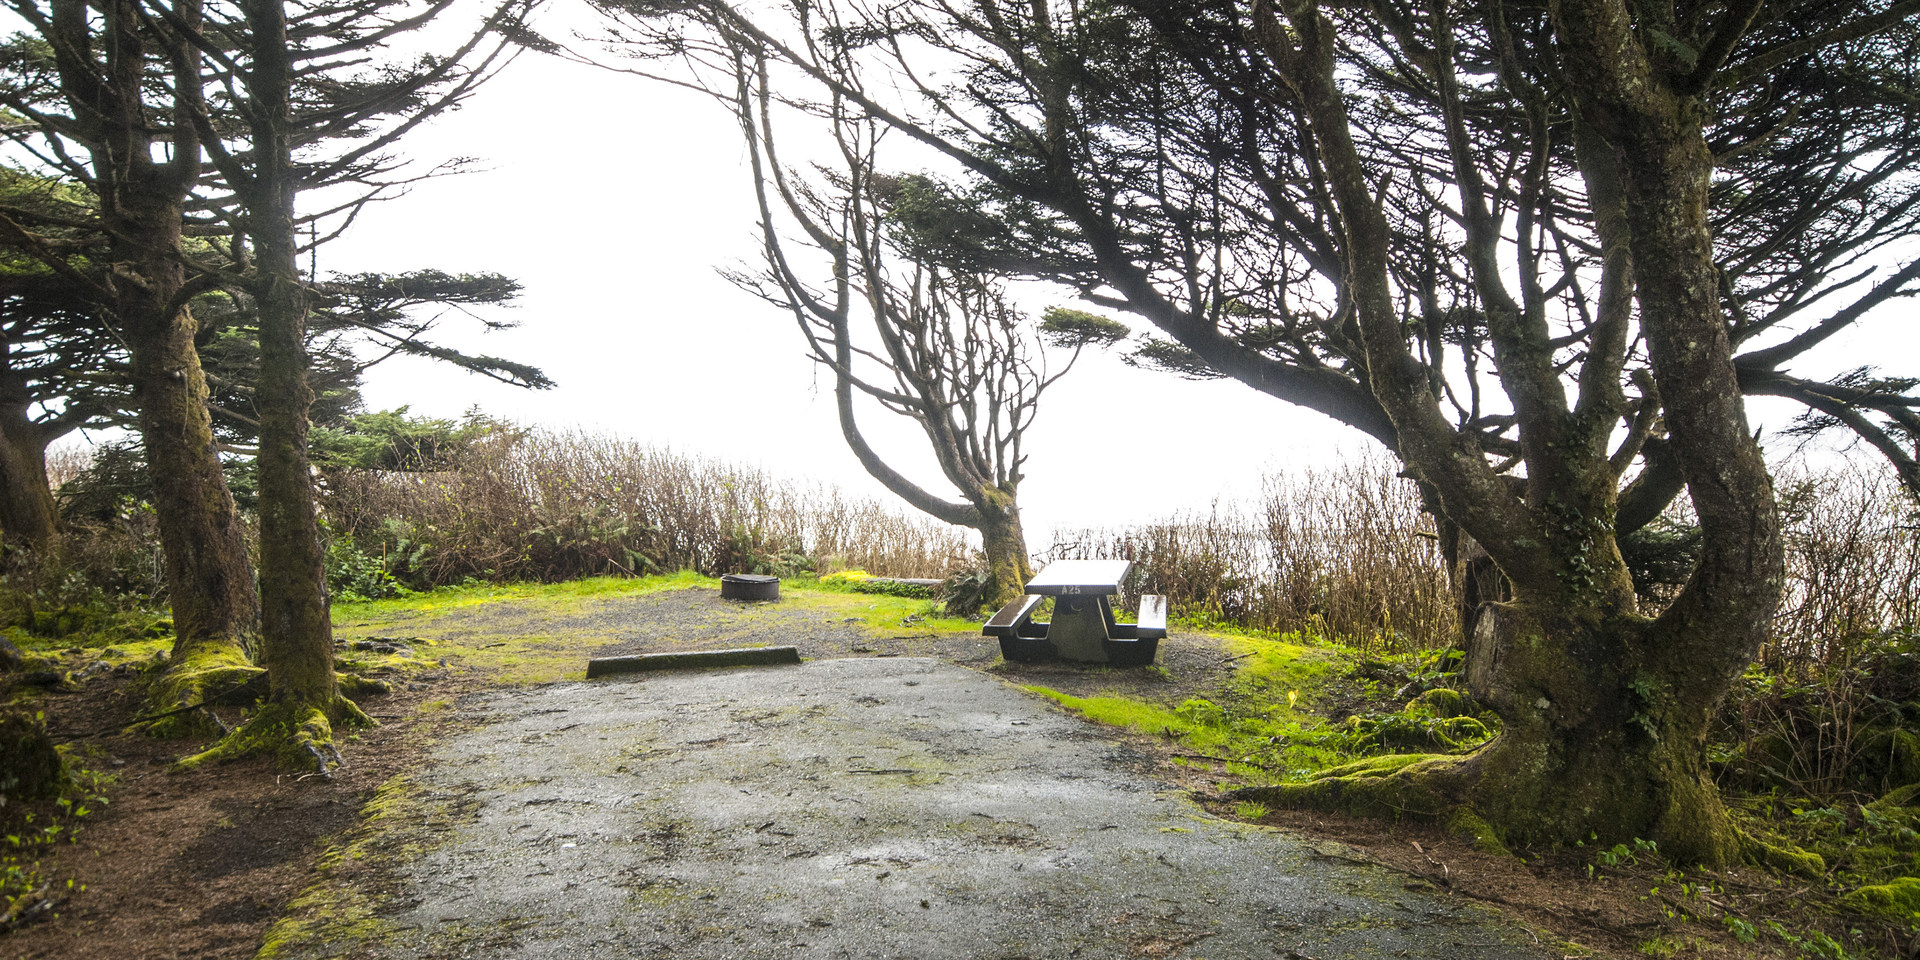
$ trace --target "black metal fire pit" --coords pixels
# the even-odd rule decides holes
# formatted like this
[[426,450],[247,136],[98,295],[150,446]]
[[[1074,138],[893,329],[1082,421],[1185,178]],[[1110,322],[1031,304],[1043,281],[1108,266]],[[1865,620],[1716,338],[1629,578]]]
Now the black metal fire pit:
[[725,599],[744,601],[776,601],[780,598],[779,578],[772,576],[745,574],[734,574],[721,576],[721,597]]

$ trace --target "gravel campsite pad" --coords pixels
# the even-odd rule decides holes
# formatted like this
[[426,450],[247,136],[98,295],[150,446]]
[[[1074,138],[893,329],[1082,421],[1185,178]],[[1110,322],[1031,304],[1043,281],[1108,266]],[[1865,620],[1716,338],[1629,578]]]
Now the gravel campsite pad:
[[1169,788],[1140,774],[1128,748],[993,677],[932,658],[817,659],[798,666],[697,672],[555,684],[468,699],[475,725],[437,746],[434,760],[391,792],[387,814],[371,818],[349,849],[379,867],[338,872],[326,896],[306,899],[306,927],[277,930],[285,955],[403,957],[1280,957],[1537,958],[1547,956],[1523,929],[1354,858],[1343,848],[1211,817]]

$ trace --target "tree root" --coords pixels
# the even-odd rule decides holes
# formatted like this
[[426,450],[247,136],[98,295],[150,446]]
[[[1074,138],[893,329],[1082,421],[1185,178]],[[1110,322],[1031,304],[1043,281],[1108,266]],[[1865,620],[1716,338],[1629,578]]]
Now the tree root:
[[1406,754],[1370,758],[1324,770],[1312,781],[1240,788],[1226,793],[1225,798],[1232,801],[1253,801],[1281,808],[1312,809],[1355,816],[1438,820],[1447,816],[1461,803],[1439,787],[1459,779],[1456,769],[1466,758],[1448,755]]
[[333,771],[344,764],[333,738],[334,726],[361,727],[377,724],[346,697],[336,695],[325,708],[309,703],[274,703],[264,706],[240,727],[203,752],[183,758],[175,764],[177,769],[188,770],[210,763],[225,762],[260,753],[271,754],[285,767],[304,770],[330,778]]
[[1776,843],[1744,831],[1738,831],[1741,858],[1747,861],[1779,872],[1817,878],[1824,876],[1827,864],[1820,855],[1789,844]]
[[1438,823],[1484,852],[1505,855],[1509,852],[1497,830],[1471,807],[1467,791],[1479,774],[1473,756],[1422,754],[1402,754],[1369,758],[1322,771],[1313,781],[1239,788],[1222,795],[1226,801],[1252,801],[1280,808],[1309,809],[1369,818],[1408,819]]
[[222,732],[199,707],[226,702],[251,702],[264,693],[264,669],[251,664],[240,644],[205,644],[168,665],[162,673],[149,682],[143,711],[148,717],[130,726],[149,736],[166,739],[211,735]]

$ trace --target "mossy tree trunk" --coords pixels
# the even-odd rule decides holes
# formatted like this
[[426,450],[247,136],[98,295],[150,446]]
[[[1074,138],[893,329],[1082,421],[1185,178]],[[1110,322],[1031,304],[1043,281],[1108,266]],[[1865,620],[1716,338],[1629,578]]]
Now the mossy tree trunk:
[[[46,469],[46,450],[51,438],[31,416],[31,397],[22,374],[8,366],[0,370],[0,535],[10,542],[38,550],[56,534],[58,516]],[[12,351],[13,344],[0,342],[0,351]]]
[[986,606],[996,607],[1024,595],[1026,585],[1033,577],[1033,570],[1017,506],[1011,496],[984,497],[979,525],[991,580],[982,595]]
[[[1509,841],[1657,840],[1667,854],[1689,861],[1723,864],[1739,853],[1738,838],[1704,767],[1708,717],[1759,647],[1782,590],[1783,559],[1771,481],[1744,415],[1720,302],[1706,209],[1711,163],[1697,100],[1674,92],[1634,37],[1627,10],[1615,0],[1564,0],[1555,7],[1563,58],[1580,94],[1575,136],[1601,250],[1600,298],[1574,397],[1561,377],[1535,288],[1511,295],[1497,258],[1504,234],[1473,157],[1445,41],[1423,65],[1434,76],[1462,200],[1465,257],[1519,430],[1526,480],[1514,484],[1495,473],[1473,439],[1445,421],[1430,378],[1411,355],[1389,271],[1392,242],[1365,163],[1355,146],[1336,70],[1337,26],[1307,1],[1257,7],[1261,42],[1301,103],[1347,237],[1345,273],[1368,363],[1368,386],[1390,417],[1408,473],[1433,489],[1446,516],[1486,549],[1511,584],[1513,601],[1495,607],[1485,693],[1505,725],[1497,739],[1465,761],[1407,766],[1382,783],[1333,791],[1361,796],[1375,787],[1439,807],[1469,807]],[[1629,407],[1620,385],[1635,305],[1670,439],[1701,521],[1706,552],[1687,589],[1656,621],[1640,617],[1615,537],[1621,461],[1609,457],[1609,438]]]
[[[194,290],[180,241],[188,196],[200,177],[201,143],[193,127],[181,118],[200,107],[199,77],[181,66],[193,60],[184,40],[160,32],[133,0],[91,4],[78,0],[53,0],[46,28],[55,53],[62,90],[90,151],[88,186],[99,199],[102,224],[111,240],[112,276],[106,289],[110,319],[129,350],[129,376],[134,388],[176,633],[172,664],[153,690],[153,706],[169,709],[199,700],[207,690],[249,671],[244,645],[257,616],[257,597],[241,520],[223,475],[207,407],[207,388],[195,344],[197,323],[186,305]],[[196,6],[179,4],[177,14],[189,23],[199,17]],[[143,96],[170,87],[170,100],[149,104]],[[181,72],[168,76],[153,69],[168,62]]]
[[268,674],[268,704],[226,742],[199,759],[265,750],[327,773],[340,759],[332,739],[334,724],[371,722],[355,705],[340,694],[336,676],[325,573],[307,445],[311,394],[305,341],[309,307],[307,290],[299,270],[296,207],[299,184],[293,162],[291,95],[293,73],[284,0],[246,0],[245,9],[252,62],[243,109],[251,135],[251,170],[232,169],[253,232],[255,262],[250,284],[258,310],[260,354],[256,407],[260,414],[259,469],[262,658]]

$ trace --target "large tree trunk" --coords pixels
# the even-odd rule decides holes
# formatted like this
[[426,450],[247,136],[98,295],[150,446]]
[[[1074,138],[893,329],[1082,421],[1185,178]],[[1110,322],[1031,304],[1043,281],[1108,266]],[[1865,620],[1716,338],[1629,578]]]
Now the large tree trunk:
[[259,313],[260,367],[256,399],[261,424],[258,456],[263,660],[268,673],[269,703],[228,740],[191,760],[194,764],[262,750],[277,753],[287,761],[328,773],[341,760],[332,739],[334,723],[366,724],[372,722],[340,692],[334,668],[329,607],[307,444],[311,401],[305,336],[309,305],[299,272],[295,204],[299,182],[292,168],[290,95],[292,72],[283,0],[249,0],[245,7],[254,55],[247,108],[254,156],[253,176],[242,191],[256,245],[255,295]]
[[1639,837],[1656,841],[1664,854],[1688,862],[1725,863],[1737,855],[1739,842],[1704,764],[1710,712],[1698,678],[1652,655],[1663,631],[1648,619],[1625,613],[1601,618],[1570,616],[1556,605],[1515,602],[1490,606],[1491,682],[1482,693],[1502,719],[1502,734],[1467,762],[1467,770],[1476,775],[1459,797],[1511,842],[1570,843],[1598,836],[1612,843]]
[[[194,342],[196,323],[186,307],[187,273],[180,246],[187,194],[199,177],[201,148],[191,128],[173,123],[166,159],[155,157],[158,140],[183,110],[151,108],[142,98],[154,88],[153,63],[164,56],[137,2],[117,0],[93,8],[81,0],[54,0],[50,29],[66,98],[89,127],[91,186],[100,199],[102,224],[111,239],[110,311],[127,346],[176,631],[172,663],[150,690],[150,705],[167,710],[190,704],[256,670],[248,665],[244,644],[258,610],[241,520],[221,471],[206,405],[207,389]],[[174,109],[198,97],[198,75],[175,76]],[[182,714],[152,732],[167,732],[193,726]],[[177,64],[190,59],[176,38]],[[182,16],[198,15],[184,2]]]
[[[176,635],[168,671],[150,688],[149,709],[171,711],[222,693],[259,671],[250,665],[246,649],[257,618],[257,596],[241,519],[221,470],[207,408],[207,388],[194,345],[194,322],[189,312],[143,298],[122,300],[136,396]],[[160,735],[196,732],[200,725],[182,713],[150,729]]]
[[1512,489],[1489,469],[1483,450],[1440,417],[1438,398],[1410,354],[1386,265],[1391,259],[1387,225],[1351,130],[1335,72],[1335,27],[1313,4],[1280,4],[1290,31],[1262,4],[1261,37],[1307,114],[1347,239],[1346,277],[1363,333],[1371,389],[1391,416],[1409,472],[1433,487],[1447,516],[1483,546],[1512,586],[1514,601],[1494,604],[1472,666],[1476,686],[1503,721],[1502,735],[1471,757],[1355,766],[1317,782],[1251,791],[1284,802],[1472,816],[1503,839],[1533,842],[1657,840],[1666,854],[1685,861],[1724,865],[1740,852],[1738,836],[1704,768],[1708,718],[1757,649],[1780,594],[1783,567],[1771,483],[1743,411],[1723,318],[1707,213],[1711,165],[1697,100],[1673,93],[1644,56],[1620,0],[1561,0],[1553,5],[1556,30],[1579,106],[1594,164],[1583,169],[1591,194],[1621,214],[1600,224],[1621,266],[1631,248],[1632,290],[1674,450],[1701,519],[1705,552],[1685,591],[1657,622],[1639,616],[1615,537],[1617,477],[1607,458],[1607,438],[1621,409],[1615,390],[1584,382],[1579,406],[1571,408],[1550,348],[1505,297],[1490,249],[1502,240],[1466,157],[1462,159],[1462,203],[1476,288],[1486,303],[1503,386],[1513,400],[1527,472],[1524,489]]
[[132,375],[140,408],[139,422],[145,447],[176,630],[174,657],[177,662],[204,649],[235,649],[242,637],[251,634],[258,606],[242,523],[220,467],[207,408],[207,387],[193,343],[194,321],[184,309],[163,317],[164,304],[122,304],[122,316],[145,312],[147,323],[128,323]]
[[1033,572],[1016,501],[1013,496],[993,488],[983,492],[978,528],[981,532],[990,578],[983,600],[988,609],[995,608],[1023,595],[1027,582],[1033,578]]
[[57,513],[46,471],[47,436],[30,416],[30,398],[22,376],[12,369],[0,370],[0,537],[35,550],[51,540],[57,527]]
[[332,709],[337,698],[324,560],[314,503],[314,491],[307,453],[308,411],[313,395],[308,382],[305,344],[306,299],[298,278],[290,189],[281,196],[264,198],[267,209],[254,211],[253,221],[260,228],[258,262],[263,278],[259,297],[261,354],[257,401],[261,422],[259,453],[262,639],[272,701]]

